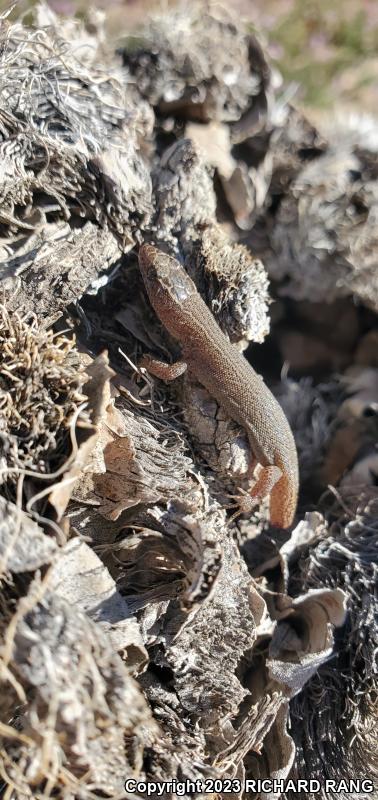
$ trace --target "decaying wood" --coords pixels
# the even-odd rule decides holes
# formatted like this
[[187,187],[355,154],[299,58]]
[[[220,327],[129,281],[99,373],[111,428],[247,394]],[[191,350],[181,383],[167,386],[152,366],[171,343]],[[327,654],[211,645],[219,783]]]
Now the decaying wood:
[[[34,23],[0,21],[0,685],[0,781],[5,800],[122,798],[126,778],[156,781],[235,777],[243,784],[245,778],[353,778],[376,770],[374,683],[377,535],[377,358],[375,202],[377,194],[376,121],[345,130],[339,144],[339,128],[320,131],[275,91],[271,69],[258,39],[220,8],[194,6],[157,15],[115,55],[97,14],[87,24],[59,19],[44,7],[36,8]],[[219,324],[238,349],[270,340],[251,352],[282,405],[295,434],[302,474],[296,526],[288,534],[269,528],[266,505],[238,519],[233,495],[245,482],[251,458],[245,434],[189,374],[166,386],[139,366],[142,355],[153,354],[173,362],[179,350],[158,321],[147,300],[136,257],[139,242],[150,240],[182,261]],[[293,373],[279,375],[284,360]],[[221,796],[242,799],[244,790]]]

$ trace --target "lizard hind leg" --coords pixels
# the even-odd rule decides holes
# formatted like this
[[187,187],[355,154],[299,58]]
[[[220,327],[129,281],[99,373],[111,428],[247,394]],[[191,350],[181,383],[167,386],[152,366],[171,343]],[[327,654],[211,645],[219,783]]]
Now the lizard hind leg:
[[235,503],[227,507],[229,508],[237,508],[236,512],[230,517],[230,522],[241,515],[251,513],[258,503],[268,495],[269,495],[274,487],[282,476],[282,472],[280,468],[274,465],[263,466],[255,462],[252,469],[252,473],[257,468],[257,476],[255,476],[255,482],[249,492],[239,487],[238,495],[229,495],[229,497],[235,500]]
[[228,521],[230,525],[235,519],[245,513],[251,513],[251,512],[256,504],[256,501],[251,498],[251,495],[243,489],[239,487],[238,494],[228,494],[227,496],[235,501],[232,503],[225,506],[226,509],[236,509],[229,519]]
[[272,492],[273,488],[282,477],[282,471],[279,466],[273,465],[263,466],[258,464],[257,471],[258,469],[255,482],[251,489],[250,494],[251,497],[257,499],[262,499]]

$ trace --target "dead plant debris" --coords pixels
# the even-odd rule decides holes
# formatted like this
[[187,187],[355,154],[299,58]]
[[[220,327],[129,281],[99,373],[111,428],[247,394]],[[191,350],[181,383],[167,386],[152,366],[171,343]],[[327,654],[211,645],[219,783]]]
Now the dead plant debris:
[[[124,27],[119,51],[107,38],[103,15],[91,11],[86,21],[60,18],[42,4],[27,19],[0,16],[0,791],[5,800],[85,800],[138,797],[125,792],[124,781],[235,780],[233,795],[219,790],[212,797],[243,798],[246,778],[312,779],[378,777],[376,703],[378,500],[377,258],[378,122],[372,117],[336,118],[321,129],[296,106],[292,87],[284,85],[256,32],[217,5],[193,5],[153,15],[135,37]],[[140,366],[143,354],[174,361],[180,353],[150,307],[138,268],[137,253],[141,241],[152,242],[182,261],[224,332],[264,376],[284,408],[295,434],[300,464],[301,488],[295,525],[288,533],[269,527],[266,502],[249,515],[235,515],[235,493],[245,484],[251,458],[245,433],[189,373],[167,386]],[[163,800],[180,795],[165,790]]]

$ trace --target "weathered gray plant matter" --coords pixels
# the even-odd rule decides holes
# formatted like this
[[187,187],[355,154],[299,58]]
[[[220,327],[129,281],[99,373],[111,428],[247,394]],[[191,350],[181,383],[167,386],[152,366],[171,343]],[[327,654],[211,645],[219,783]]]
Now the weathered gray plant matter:
[[[123,798],[126,778],[154,781],[236,777],[242,787],[231,796],[242,798],[244,778],[353,778],[377,774],[374,654],[377,648],[377,434],[378,384],[375,221],[377,186],[375,120],[365,121],[358,134],[349,126],[338,144],[339,127],[320,131],[290,104],[256,36],[220,8],[192,5],[150,18],[136,38],[127,32],[117,55],[106,36],[101,15],[91,12],[86,23],[58,18],[44,6],[36,7],[32,23],[0,19],[0,783],[5,800]],[[301,472],[301,490],[295,527],[287,534],[269,527],[266,503],[249,515],[237,515],[233,495],[246,485],[251,455],[245,433],[189,374],[167,386],[139,366],[141,356],[152,353],[174,361],[178,350],[151,310],[138,268],[137,249],[142,241],[152,242],[182,261],[219,324],[237,348],[247,350],[283,406],[295,433]],[[279,372],[284,361],[293,367],[291,376]]]

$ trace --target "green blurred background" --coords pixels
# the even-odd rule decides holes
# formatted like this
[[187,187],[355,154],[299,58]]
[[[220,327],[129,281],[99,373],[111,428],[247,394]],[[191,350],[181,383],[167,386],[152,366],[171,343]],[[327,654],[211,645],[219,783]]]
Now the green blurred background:
[[[346,109],[357,108],[374,113],[378,102],[378,0],[229,0],[222,3],[229,10],[234,10],[238,17],[243,16],[249,24],[262,32],[270,54],[286,80],[298,84],[297,103],[320,110],[332,107],[336,103]],[[107,11],[109,31],[115,38],[139,26],[149,11],[165,9],[174,3],[150,0],[97,0],[94,5]],[[82,16],[90,5],[83,0],[50,0],[49,5],[60,14],[71,16],[76,13]],[[34,4],[31,0],[20,0],[12,14],[13,18]],[[9,8],[9,1],[0,0],[0,10]]]

